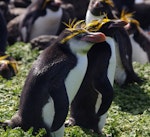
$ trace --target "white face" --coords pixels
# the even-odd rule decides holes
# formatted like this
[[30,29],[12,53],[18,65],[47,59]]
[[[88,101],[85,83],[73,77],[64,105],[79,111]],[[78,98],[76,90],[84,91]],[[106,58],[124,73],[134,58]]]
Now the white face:
[[74,54],[87,54],[87,53],[90,49],[92,47],[93,43],[85,41],[79,40],[75,38],[73,38],[69,40],[68,43],[70,44],[70,48]]

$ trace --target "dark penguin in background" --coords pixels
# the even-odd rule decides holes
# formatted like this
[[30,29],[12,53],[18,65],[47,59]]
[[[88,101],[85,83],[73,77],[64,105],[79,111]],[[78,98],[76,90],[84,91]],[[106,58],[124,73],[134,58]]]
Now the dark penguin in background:
[[105,42],[105,35],[102,33],[90,33],[82,29],[77,29],[71,30],[67,29],[62,32],[58,38],[54,43],[44,50],[33,65],[28,75],[24,85],[20,100],[19,110],[15,116],[9,121],[4,124],[13,127],[19,126],[23,129],[26,130],[30,128],[30,127],[34,127],[34,131],[39,131],[37,130],[41,128],[45,128],[47,132],[47,137],[49,134],[53,137],[63,137],[64,133],[64,122],[66,118],[68,113],[69,105],[72,101],[78,90],[81,84],[87,69],[87,53],[90,49],[94,43]]
[[35,0],[10,0],[11,6],[15,7],[16,8],[24,8],[28,7],[31,3],[31,2]]
[[0,10],[0,75],[4,78],[9,79],[13,76],[16,75],[17,71],[18,73],[17,67],[17,63],[14,58],[10,57],[11,56],[6,55],[5,50],[6,52],[7,42],[7,33],[6,22]]
[[[71,105],[70,120],[66,121],[66,125],[78,125],[85,128],[90,129],[97,133],[102,133],[102,130],[105,124],[107,115],[107,112],[112,102],[113,98],[113,87],[114,79],[116,64],[115,41],[110,37],[106,37],[106,42],[102,43],[101,42],[101,46],[97,46],[100,44],[95,44],[90,50],[88,53],[88,66],[86,74],[80,88]],[[120,27],[125,25],[126,24],[122,21],[118,22],[109,21],[109,22],[103,25],[101,29],[106,35],[108,30],[112,33],[116,32],[116,27]]]
[[150,1],[148,0],[144,0],[143,2],[139,3],[135,3],[133,10],[134,13],[135,11],[134,16],[134,18],[138,20],[140,23],[140,25],[142,29],[150,31],[150,19],[147,13],[150,13]]
[[116,9],[121,13],[122,10],[125,9],[129,12],[132,12],[135,4],[135,0],[113,0],[114,4]]
[[1,12],[0,10],[0,56],[4,54],[2,53],[5,53],[7,44],[7,31],[6,22],[4,17],[2,13]]
[[63,4],[72,4],[74,8],[74,13],[75,11],[74,15],[76,19],[77,17],[77,20],[84,20],[85,19],[86,11],[87,11],[90,0],[54,0],[60,2]]
[[141,64],[150,63],[150,37],[140,26],[139,22],[136,20],[132,19],[131,18],[127,26],[126,24],[126,27],[125,27],[129,34],[132,45],[132,61],[135,61],[141,63]]
[[62,8],[60,7],[60,3],[57,3],[53,0],[35,0],[27,9],[27,11],[23,19],[20,24],[20,28],[21,38],[24,42],[28,42],[32,39],[38,36],[43,35],[56,35],[60,33],[65,27],[65,25],[61,22],[67,22],[68,24],[69,19],[73,18],[71,13],[66,13],[66,11]]
[[[128,83],[135,82],[139,83],[143,81],[137,76],[137,75],[134,71],[132,63],[132,47],[130,39],[128,34],[124,27],[118,27],[111,37],[115,40],[116,44],[116,52],[117,64],[115,78],[116,83],[120,84],[118,85],[123,85]],[[93,20],[101,19],[104,18],[104,14],[101,13],[106,13],[109,19],[115,19],[115,14],[112,13],[111,7],[113,7],[113,5],[112,1],[98,0],[91,0],[89,6],[86,16],[86,22],[88,23],[92,21]],[[110,36],[109,31],[108,31],[107,35]]]
[[122,10],[126,10],[128,12],[134,12],[134,18],[138,20],[139,21],[141,26],[144,30],[148,29],[149,31],[150,27],[150,19],[148,16],[147,18],[147,13],[150,13],[150,1],[148,0],[139,0],[141,1],[137,0],[113,0],[116,10],[117,8],[118,14],[119,15],[120,15],[122,11]]

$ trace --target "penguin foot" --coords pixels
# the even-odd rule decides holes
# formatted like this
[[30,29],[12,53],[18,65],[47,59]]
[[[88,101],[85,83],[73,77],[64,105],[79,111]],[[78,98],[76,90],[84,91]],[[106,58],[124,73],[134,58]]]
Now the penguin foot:
[[75,124],[75,119],[73,118],[69,118],[65,123],[65,127],[74,126],[75,126],[76,122]]
[[135,83],[141,84],[145,81],[138,76],[136,75],[138,74],[135,74],[133,75],[128,76],[125,82],[125,86],[126,85],[130,83],[137,82]]

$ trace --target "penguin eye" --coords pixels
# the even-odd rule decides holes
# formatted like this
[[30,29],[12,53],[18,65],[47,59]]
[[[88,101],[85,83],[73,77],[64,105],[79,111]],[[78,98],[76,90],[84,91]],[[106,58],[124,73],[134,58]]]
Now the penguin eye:
[[88,34],[86,33],[80,33],[82,34],[77,34],[79,35],[75,36],[76,39],[80,39],[86,35]]

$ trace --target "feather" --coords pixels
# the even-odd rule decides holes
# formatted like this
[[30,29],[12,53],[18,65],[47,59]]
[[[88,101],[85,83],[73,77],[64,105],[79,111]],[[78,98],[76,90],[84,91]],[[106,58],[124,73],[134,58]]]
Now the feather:
[[93,21],[86,25],[86,29],[89,31],[95,32],[99,31],[102,26],[106,23],[112,21],[106,17],[107,18],[105,18],[101,20],[93,20]]
[[114,7],[114,4],[112,0],[100,0],[100,2],[103,2],[111,6],[112,7]]
[[0,64],[5,64],[10,65],[13,69],[15,73],[16,75],[18,71],[18,65],[16,61],[11,61],[6,59],[10,56],[6,55],[3,55],[5,56],[0,57]]
[[132,23],[136,25],[136,26],[140,26],[140,23],[135,19],[133,17],[134,12],[130,13],[128,13],[124,10],[122,10],[120,19],[129,23]]
[[72,22],[70,19],[68,25],[67,23],[63,23],[69,28],[65,28],[70,32],[71,32],[71,34],[67,36],[63,39],[61,41],[62,44],[68,41],[68,40],[81,33],[84,33],[88,31],[84,28],[86,28],[85,25],[85,21],[83,20],[77,21],[77,23],[75,18]]

